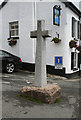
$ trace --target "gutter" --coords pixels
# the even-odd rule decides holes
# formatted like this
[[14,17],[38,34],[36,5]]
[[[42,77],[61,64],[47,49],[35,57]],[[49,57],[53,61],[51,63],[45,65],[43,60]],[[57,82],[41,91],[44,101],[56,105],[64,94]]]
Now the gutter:
[[81,17],[81,13],[79,9],[71,2],[62,2],[66,5],[65,6],[69,8],[80,17]]
[[8,1],[9,0],[4,0],[0,6],[0,10],[1,9],[5,6]]

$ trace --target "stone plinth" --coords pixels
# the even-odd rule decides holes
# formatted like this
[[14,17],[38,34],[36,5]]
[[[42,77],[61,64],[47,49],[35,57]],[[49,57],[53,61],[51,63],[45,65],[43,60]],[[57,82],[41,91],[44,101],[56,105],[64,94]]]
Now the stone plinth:
[[61,88],[57,85],[48,85],[46,86],[38,88],[40,87],[28,87],[26,86],[21,89],[21,92],[22,96],[29,98],[33,98],[37,100],[41,100],[43,102],[51,104],[55,102],[57,98],[60,98],[61,94]]

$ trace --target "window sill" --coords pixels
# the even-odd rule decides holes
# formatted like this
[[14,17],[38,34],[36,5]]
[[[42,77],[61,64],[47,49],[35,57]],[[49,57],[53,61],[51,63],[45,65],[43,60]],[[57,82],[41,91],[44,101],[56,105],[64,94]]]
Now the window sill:
[[78,68],[73,68],[73,72],[74,71],[78,70]]
[[15,39],[19,39],[19,37],[18,37],[11,37],[6,40],[10,40],[12,38],[15,40]]

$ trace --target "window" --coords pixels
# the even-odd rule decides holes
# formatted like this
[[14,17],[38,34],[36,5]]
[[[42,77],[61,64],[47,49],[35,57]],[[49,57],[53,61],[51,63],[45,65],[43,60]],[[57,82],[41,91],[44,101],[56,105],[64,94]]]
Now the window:
[[74,17],[72,17],[72,37],[75,37],[75,21],[76,21]]
[[53,23],[54,25],[58,25],[59,27],[60,23],[60,10],[61,10],[60,6],[55,5],[53,8]]
[[10,38],[13,37],[18,37],[19,33],[19,29],[18,22],[12,22],[8,25],[10,25]]
[[0,51],[0,57],[2,57],[2,51]]
[[78,39],[80,39],[80,21],[77,21],[77,29]]
[[7,53],[2,51],[2,56],[7,57],[11,56]]
[[6,53],[2,51],[0,51],[0,57],[9,57],[9,54]]
[[71,55],[71,69],[74,70],[78,68],[78,53],[74,52],[72,52]]
[[72,37],[74,37],[76,39],[80,39],[80,21],[77,21],[73,16],[72,18]]
[[81,23],[80,25],[80,41],[81,39]]

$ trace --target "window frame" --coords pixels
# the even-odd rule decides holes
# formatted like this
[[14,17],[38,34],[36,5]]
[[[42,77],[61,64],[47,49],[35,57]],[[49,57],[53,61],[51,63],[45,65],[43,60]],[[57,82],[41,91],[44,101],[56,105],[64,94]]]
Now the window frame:
[[72,17],[72,37],[76,39],[80,39],[80,20],[76,20],[75,17]]
[[77,70],[78,68],[78,53],[76,52],[72,52],[71,55],[71,70]]
[[[10,38],[20,37],[19,36],[19,23],[18,21],[13,21],[15,22],[9,22],[9,34]],[[11,31],[14,31],[14,35],[12,35]],[[12,30],[11,27],[13,26],[14,28]],[[15,28],[17,25],[18,27],[16,28]],[[12,26],[10,25],[12,24]],[[17,32],[18,32],[18,33],[17,34]]]
[[77,68],[78,67],[77,64],[77,54],[78,53],[74,52],[74,58],[73,63],[74,61],[73,66],[74,64],[73,68]]
[[[55,5],[53,8],[53,25],[55,25],[60,26],[60,10],[61,10],[60,6]],[[56,23],[55,20],[56,16],[57,17],[57,18],[59,22],[59,23]],[[59,12],[59,16],[57,15],[56,15],[55,10]]]

